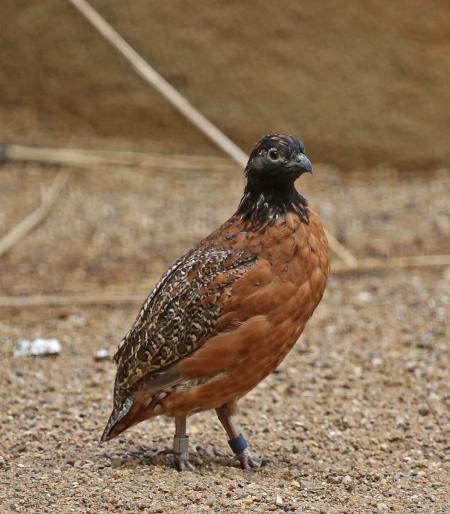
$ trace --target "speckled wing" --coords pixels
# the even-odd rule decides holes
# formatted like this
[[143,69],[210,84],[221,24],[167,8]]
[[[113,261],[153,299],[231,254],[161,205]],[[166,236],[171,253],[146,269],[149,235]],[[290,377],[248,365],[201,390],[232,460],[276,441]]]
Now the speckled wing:
[[253,267],[257,258],[241,250],[215,250],[202,248],[190,252],[176,262],[159,281],[142,307],[134,324],[121,343],[114,357],[118,367],[115,388],[115,400],[119,401],[128,395],[143,378],[189,355],[198,348],[210,337],[217,333],[216,323],[222,312],[222,306],[219,300],[222,294]]

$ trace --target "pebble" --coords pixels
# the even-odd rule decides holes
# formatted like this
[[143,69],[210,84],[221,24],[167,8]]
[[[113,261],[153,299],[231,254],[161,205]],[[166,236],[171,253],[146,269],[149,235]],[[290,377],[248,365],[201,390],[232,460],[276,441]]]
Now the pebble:
[[383,363],[383,359],[379,357],[375,357],[373,358],[372,358],[371,362],[374,367],[378,367],[382,365]]
[[346,475],[342,480],[342,484],[348,489],[350,489],[353,485],[353,478],[348,475]]
[[343,480],[342,477],[330,475],[327,478],[328,482],[335,484],[340,484],[342,481]]
[[431,349],[433,346],[433,342],[429,339],[421,339],[423,340],[419,340],[416,344],[416,347],[422,349]]
[[60,342],[56,339],[50,339],[36,338],[38,339],[30,340],[24,339],[20,341],[14,351],[14,357],[21,357],[34,356],[32,357],[53,356],[58,355],[61,351],[62,348]]
[[352,374],[353,378],[359,378],[362,376],[363,372],[363,368],[360,366],[354,366],[352,370]]
[[301,480],[300,483],[301,488],[305,490],[310,490],[314,489],[315,485],[313,481],[307,480]]
[[359,302],[366,303],[370,301],[372,297],[371,293],[367,291],[362,291],[357,294],[356,298]]
[[81,327],[86,325],[86,319],[84,316],[78,315],[71,315],[68,319],[68,320],[73,326],[77,327]]
[[405,363],[405,369],[408,371],[412,372],[416,369],[417,365],[418,364],[414,361],[409,361]]
[[398,428],[407,429],[409,426],[409,422],[405,417],[401,416],[397,416],[395,419],[396,425]]
[[426,405],[421,405],[418,410],[418,413],[422,416],[427,416],[430,412],[430,410],[428,406]]
[[105,348],[100,348],[102,349],[98,349],[95,353],[94,358],[95,361],[102,361],[109,360],[110,357],[109,354],[108,350]]
[[122,464],[122,459],[118,457],[112,457],[111,460],[111,467],[115,469],[116,468],[120,467]]
[[276,498],[275,502],[276,506],[280,507],[283,506],[283,500],[280,494],[278,493],[276,494]]
[[439,395],[433,392],[431,394],[430,392],[429,398],[428,396],[429,401],[433,402],[440,401],[440,399],[441,399]]

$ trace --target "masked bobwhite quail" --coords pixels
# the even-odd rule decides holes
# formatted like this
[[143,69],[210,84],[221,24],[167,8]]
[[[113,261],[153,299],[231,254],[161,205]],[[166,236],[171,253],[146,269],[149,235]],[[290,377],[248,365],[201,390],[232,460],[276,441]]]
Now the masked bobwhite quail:
[[262,138],[252,152],[245,169],[246,185],[237,211],[231,218],[171,266],[145,301],[134,324],[121,343],[114,358],[118,368],[115,382],[113,410],[103,434],[102,441],[109,440],[134,424],[158,415],[175,417],[174,455],[178,469],[193,469],[188,459],[188,437],[186,433],[186,417],[200,411],[214,408],[229,437],[229,444],[244,469],[257,466],[238,427],[232,419],[235,404],[280,364],[299,337],[323,295],[329,270],[328,245],[321,222],[293,183],[305,172],[312,173],[312,166],[305,154],[303,143],[293,136],[272,134]]

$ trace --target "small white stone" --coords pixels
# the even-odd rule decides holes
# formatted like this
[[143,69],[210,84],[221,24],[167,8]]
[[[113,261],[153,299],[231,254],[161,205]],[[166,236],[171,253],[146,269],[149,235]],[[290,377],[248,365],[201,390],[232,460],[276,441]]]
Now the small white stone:
[[360,366],[355,366],[352,371],[352,374],[353,378],[359,378],[362,376],[363,372],[363,368]]
[[373,358],[372,358],[371,362],[374,367],[378,367],[382,365],[383,363],[383,359],[379,357],[375,357]]
[[95,360],[98,361],[108,360],[109,358],[109,353],[107,349],[106,348],[102,348],[98,350],[97,350],[94,357]]
[[276,500],[275,502],[276,506],[280,506],[279,507],[283,506],[283,500],[280,494],[278,492],[276,495]]
[[347,475],[343,478],[342,482],[344,486],[349,487],[350,487],[353,481],[352,477],[348,475]]
[[360,302],[365,302],[365,303],[370,301],[372,297],[371,293],[370,293],[367,291],[362,291],[358,293],[356,299]]
[[325,330],[326,330],[327,334],[331,335],[335,333],[336,333],[336,326],[334,325],[328,325]]
[[14,357],[39,356],[43,356],[58,355],[61,351],[62,348],[60,342],[56,339],[48,339],[38,338],[33,340],[21,340],[17,346],[14,351]]

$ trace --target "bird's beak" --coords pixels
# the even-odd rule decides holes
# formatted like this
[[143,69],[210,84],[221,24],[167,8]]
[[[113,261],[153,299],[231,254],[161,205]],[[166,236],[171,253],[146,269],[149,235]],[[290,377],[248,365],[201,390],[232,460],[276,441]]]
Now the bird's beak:
[[301,173],[302,173],[306,172],[312,174],[313,172],[313,168],[311,163],[307,156],[303,153],[299,153],[291,160],[288,166],[290,168],[295,168],[301,171]]

